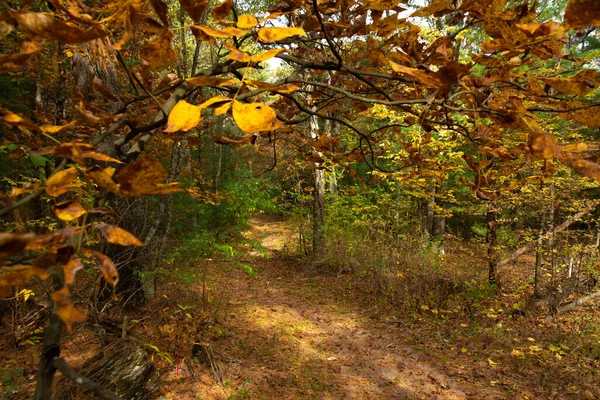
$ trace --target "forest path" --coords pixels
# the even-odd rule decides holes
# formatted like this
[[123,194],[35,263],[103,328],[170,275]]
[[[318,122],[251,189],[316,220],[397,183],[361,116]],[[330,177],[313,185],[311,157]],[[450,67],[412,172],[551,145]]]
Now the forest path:
[[360,312],[358,304],[352,304],[348,278],[329,276],[311,276],[305,268],[278,255],[292,237],[284,222],[264,215],[251,219],[250,239],[261,242],[265,251],[252,251],[243,262],[253,269],[230,268],[229,273],[215,275],[217,286],[222,287],[229,298],[228,318],[225,322],[228,331],[213,343],[215,350],[225,361],[222,368],[226,389],[233,399],[300,399],[307,398],[330,399],[505,399],[506,395],[488,386],[474,386],[461,382],[460,375],[450,376],[444,372],[444,368],[407,343],[407,336],[398,324],[391,325],[372,319]]

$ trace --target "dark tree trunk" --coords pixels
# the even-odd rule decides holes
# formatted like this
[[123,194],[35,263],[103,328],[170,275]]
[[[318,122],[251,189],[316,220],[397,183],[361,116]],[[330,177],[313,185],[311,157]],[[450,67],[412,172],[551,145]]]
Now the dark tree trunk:
[[488,279],[490,285],[495,285],[498,293],[500,290],[500,285],[497,276],[497,272],[499,256],[497,246],[497,211],[495,201],[489,201],[487,204],[487,235],[486,240],[488,248],[488,262],[489,268]]

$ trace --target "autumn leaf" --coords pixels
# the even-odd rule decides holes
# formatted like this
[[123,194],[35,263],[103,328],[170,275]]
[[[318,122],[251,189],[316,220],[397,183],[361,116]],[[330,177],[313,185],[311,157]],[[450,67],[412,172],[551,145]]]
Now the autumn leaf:
[[8,124],[17,126],[21,126],[33,131],[37,131],[40,130],[36,124],[27,117],[22,117],[8,110],[0,108],[0,117],[4,122]]
[[0,73],[4,73],[10,71],[20,68],[34,55],[41,51],[44,44],[43,40],[36,41],[30,40],[25,40],[21,46],[20,53],[16,54],[0,54]]
[[64,22],[57,19],[52,14],[32,12],[17,12],[8,10],[9,15],[14,18],[22,29],[30,35],[37,36],[47,39],[56,40],[66,43],[82,43],[108,36],[108,32],[95,22],[89,29],[85,30],[77,26],[72,22]]
[[196,23],[202,20],[206,9],[208,5],[208,0],[178,0],[181,6],[191,18]]
[[233,116],[236,123],[242,131],[250,133],[268,130],[274,130],[282,126],[283,122],[277,119],[277,116],[274,110],[270,107],[261,103],[244,103],[237,101],[233,101]]
[[67,192],[70,190],[72,182],[76,181],[77,177],[77,169],[73,167],[58,172],[51,176],[46,182],[46,191],[49,196],[55,197]]
[[116,182],[112,178],[115,172],[115,168],[111,167],[105,168],[103,169],[97,166],[94,166],[87,171],[87,175],[91,180],[95,184],[109,191],[114,193],[118,193],[118,186]]
[[43,125],[39,127],[40,130],[45,133],[50,134],[54,134],[59,133],[67,129],[75,126],[76,122],[77,121],[71,121],[70,123],[63,125]]
[[93,224],[92,226],[102,232],[108,242],[125,246],[143,246],[142,242],[133,235],[127,231],[119,227],[108,224]]
[[[207,35],[214,38],[228,38],[234,36],[231,33],[219,30],[205,26],[199,25],[194,25],[193,28],[197,29],[203,32]],[[244,31],[242,31],[242,34],[247,33]]]
[[142,59],[148,63],[152,69],[157,69],[169,66],[177,62],[177,55],[171,45],[171,41],[173,34],[169,31],[165,31],[165,32],[152,41],[141,48],[139,52]]
[[247,14],[243,14],[238,17],[237,26],[239,28],[245,29],[252,28],[258,24],[258,22],[256,18],[252,15]]
[[418,10],[411,14],[411,17],[427,17],[431,16],[440,17],[444,15],[448,14],[454,11],[451,0],[434,0],[424,7],[419,8]]
[[564,24],[565,28],[580,29],[590,26],[600,26],[600,3],[596,0],[570,0],[565,10],[564,19]]
[[56,216],[60,219],[67,221],[71,221],[76,219],[87,212],[79,202],[73,200],[69,200],[57,204],[53,206],[53,210]]
[[211,15],[217,20],[222,20],[226,18],[230,13],[232,9],[232,0],[224,0],[223,2],[215,7],[211,10]]
[[197,77],[187,78],[186,81],[189,87],[200,86],[223,86],[234,85],[240,82],[235,79],[227,79],[209,76],[195,76]]
[[9,257],[20,252],[25,249],[27,244],[37,236],[32,233],[19,234],[11,233],[6,233],[0,232],[0,265]]
[[201,108],[191,104],[184,100],[180,100],[174,107],[169,115],[167,126],[164,130],[164,132],[173,132],[182,131],[186,132],[195,127],[201,122]]
[[306,33],[303,28],[281,28],[276,27],[272,28],[260,28],[258,31],[258,36],[262,41],[267,42],[273,42],[280,41],[293,36],[302,36],[307,37]]
[[258,54],[251,57],[251,61],[255,63],[257,63],[265,61],[270,59],[274,57],[278,54],[286,50],[284,49],[273,49]]
[[231,44],[227,43],[224,43],[225,46],[230,52],[228,56],[231,59],[235,61],[243,62],[247,62],[251,61],[251,57],[248,53],[241,51]]
[[220,95],[211,98],[207,100],[200,105],[198,107],[202,109],[209,107],[214,104],[224,102],[231,103],[231,99],[225,96]]
[[118,272],[114,264],[110,258],[103,254],[94,250],[88,249],[82,249],[82,253],[87,257],[96,259],[98,262],[98,267],[102,273],[104,278],[107,283],[111,284],[114,288],[118,282],[119,278]]
[[134,163],[126,165],[116,174],[115,179],[119,183],[118,194],[129,197],[133,197],[148,194],[166,194],[180,191],[181,189],[178,183],[161,183],[167,179],[168,175],[166,171],[159,161],[150,156],[144,156]]
[[166,4],[161,0],[150,0],[150,2],[155,11],[164,25],[167,26],[169,25],[168,16],[167,18],[168,12],[168,8]]
[[86,320],[86,316],[80,311],[76,309],[70,299],[70,293],[68,287],[65,285],[64,287],[52,293],[51,297],[56,306],[55,311],[56,313],[66,325],[67,331],[71,332],[75,323],[83,322]]
[[428,86],[439,88],[443,88],[448,86],[446,82],[437,76],[435,72],[414,68],[404,66],[396,63],[392,61],[389,61],[392,68],[395,72],[403,74],[408,76],[412,79],[416,81],[424,84]]

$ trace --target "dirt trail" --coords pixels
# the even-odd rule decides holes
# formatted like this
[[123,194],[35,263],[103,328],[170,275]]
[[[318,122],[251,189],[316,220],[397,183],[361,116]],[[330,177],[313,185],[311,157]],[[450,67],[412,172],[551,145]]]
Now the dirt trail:
[[477,387],[461,382],[460,375],[450,376],[437,364],[406,343],[406,337],[401,326],[380,323],[360,313],[359,306],[352,310],[348,298],[341,302],[340,296],[351,296],[352,292],[331,284],[335,277],[307,276],[306,270],[277,256],[290,238],[283,222],[262,216],[252,219],[251,238],[261,241],[267,255],[253,252],[243,261],[252,267],[257,276],[235,269],[215,277],[230,297],[228,317],[225,323],[228,329],[213,345],[219,357],[225,361],[222,369],[229,398],[272,399],[298,399],[307,398],[330,399],[503,399],[507,396],[488,387]]

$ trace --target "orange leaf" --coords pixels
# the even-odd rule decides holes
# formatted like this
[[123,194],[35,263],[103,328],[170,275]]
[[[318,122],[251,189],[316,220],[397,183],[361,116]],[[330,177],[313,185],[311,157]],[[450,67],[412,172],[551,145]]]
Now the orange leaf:
[[232,36],[234,36],[233,35],[227,32],[208,27],[201,25],[194,25],[193,28],[197,29],[203,32],[207,35],[211,37],[222,38],[228,38]]
[[186,132],[195,127],[201,122],[201,108],[191,104],[184,100],[180,100],[174,107],[169,115],[167,126],[164,130],[164,132],[173,132],[182,131]]
[[143,246],[142,242],[133,235],[127,231],[121,228],[112,225],[106,224],[93,224],[93,227],[101,231],[109,243],[118,244],[124,246]]
[[112,178],[115,172],[115,168],[111,167],[103,169],[97,166],[94,166],[87,171],[87,175],[91,180],[95,184],[109,191],[114,193],[118,193],[118,185]]
[[86,213],[85,207],[84,209],[79,202],[71,200],[59,203],[53,206],[53,210],[58,218],[67,221],[71,221],[76,219],[82,215]]
[[276,112],[270,107],[261,103],[250,103],[246,104],[238,101],[233,101],[233,116],[236,123],[242,131],[250,133],[261,131],[277,129],[283,125],[283,122],[277,119]]
[[303,28],[260,28],[258,31],[258,36],[262,41],[267,42],[271,42],[280,41],[293,36],[302,36],[307,37],[306,33]]
[[75,308],[70,299],[70,293],[68,288],[66,285],[62,288],[52,293],[52,298],[56,306],[55,311],[65,324],[68,332],[70,332],[73,328],[73,324],[80,322],[84,322],[86,318],[85,314]]
[[224,43],[225,46],[230,52],[228,56],[231,59],[235,61],[244,62],[248,62],[252,59],[248,53],[241,51],[232,45],[228,43]]
[[46,191],[49,196],[55,197],[60,195],[69,191],[71,186],[70,183],[77,179],[77,171],[75,167],[60,171],[49,178],[46,182]]

